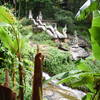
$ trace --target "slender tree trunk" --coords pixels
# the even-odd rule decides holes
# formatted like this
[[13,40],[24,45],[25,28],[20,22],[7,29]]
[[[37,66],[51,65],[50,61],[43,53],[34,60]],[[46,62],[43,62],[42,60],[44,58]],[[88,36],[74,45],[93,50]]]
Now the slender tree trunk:
[[35,62],[34,75],[33,83],[33,87],[32,100],[43,100],[42,97],[42,69],[43,55],[40,53],[38,53],[35,57]]
[[10,86],[9,75],[9,70],[7,68],[5,71],[5,81],[4,86],[0,85],[0,100],[16,100],[16,93],[12,91],[9,87]]
[[[19,86],[20,84],[19,91],[19,100],[24,100],[24,92],[23,85],[24,87],[23,82],[23,71],[24,73],[23,69],[23,65],[22,67],[20,63],[19,65]],[[19,62],[21,62],[21,55],[19,54],[17,55]]]
[[13,89],[17,88],[16,87],[16,82],[15,75],[15,71],[14,71],[12,76],[14,77],[12,78],[13,84]]
[[23,68],[19,63],[19,83],[20,87],[19,88],[19,94],[20,100],[24,100],[24,95],[23,82]]
[[7,69],[5,69],[5,82],[4,86],[7,87],[9,87],[10,82],[9,79],[9,70]]
[[12,75],[13,88],[15,91],[16,87],[16,82],[15,73],[16,75],[15,69],[15,65],[13,63]]

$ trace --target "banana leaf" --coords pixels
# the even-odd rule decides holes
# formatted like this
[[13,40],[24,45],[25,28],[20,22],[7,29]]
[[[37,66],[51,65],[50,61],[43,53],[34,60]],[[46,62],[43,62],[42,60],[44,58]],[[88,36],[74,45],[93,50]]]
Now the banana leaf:
[[100,21],[99,23],[100,19],[100,11],[96,10],[95,12],[94,10],[93,17],[92,25],[91,29],[89,29],[91,36],[91,40],[93,55],[94,55],[96,59],[100,60]]
[[12,52],[16,52],[16,48],[14,48],[14,43],[11,36],[7,33],[6,28],[2,27],[0,27],[0,39],[4,44],[4,46],[10,50]]
[[16,19],[13,14],[12,14],[10,10],[3,6],[0,6],[0,22],[4,22],[9,24],[13,24],[16,23]]

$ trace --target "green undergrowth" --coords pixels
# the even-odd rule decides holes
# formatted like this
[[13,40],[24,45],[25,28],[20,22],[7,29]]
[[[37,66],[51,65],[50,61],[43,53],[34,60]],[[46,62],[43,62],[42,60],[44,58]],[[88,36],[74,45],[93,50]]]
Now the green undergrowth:
[[69,53],[64,51],[62,51],[56,48],[49,48],[48,50],[48,54],[46,55],[45,60],[43,66],[44,71],[50,73],[48,74],[54,75],[62,72],[69,71],[73,69],[75,69],[75,65],[74,61],[72,61]]
[[56,43],[55,43],[49,35],[45,32],[42,32],[38,33],[33,33],[32,37],[31,38],[32,41],[36,44],[42,44],[52,46],[56,46],[58,44]]

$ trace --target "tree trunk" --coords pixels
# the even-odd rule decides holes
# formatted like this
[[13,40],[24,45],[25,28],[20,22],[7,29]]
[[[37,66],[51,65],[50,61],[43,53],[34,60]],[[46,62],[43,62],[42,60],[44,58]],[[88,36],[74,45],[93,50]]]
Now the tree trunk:
[[9,87],[10,86],[9,75],[9,70],[7,68],[5,71],[5,81],[4,86],[0,85],[0,100],[16,100],[16,93],[12,91]]
[[16,83],[15,72],[16,74],[15,69],[15,65],[14,68],[12,70],[12,77],[13,87],[14,91],[16,87]]
[[34,75],[33,83],[33,87],[32,100],[42,100],[42,66],[43,58],[44,58],[42,54],[40,53],[38,53],[35,57],[35,62]]
[[7,69],[5,69],[5,81],[4,85],[5,87],[9,87],[10,82],[9,84],[10,81],[9,80],[9,70]]
[[[19,86],[20,84],[19,89],[19,100],[24,100],[24,90],[23,85],[24,87],[23,80],[23,75],[24,73],[23,66],[19,63]],[[21,61],[21,56],[19,52],[17,55],[19,62],[22,62]]]
[[3,86],[0,85],[0,100],[16,100],[16,93],[11,90],[10,88]]
[[19,86],[20,84],[19,91],[19,96],[20,100],[24,100],[24,95],[23,82],[23,68],[19,63]]

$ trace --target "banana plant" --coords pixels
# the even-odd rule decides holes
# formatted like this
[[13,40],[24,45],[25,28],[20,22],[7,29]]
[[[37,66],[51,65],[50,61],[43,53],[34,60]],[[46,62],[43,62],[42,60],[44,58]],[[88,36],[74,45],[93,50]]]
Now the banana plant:
[[100,37],[100,33],[99,35],[100,31],[100,23],[99,25],[100,17],[100,13],[99,8],[100,10],[100,4],[99,0],[87,0],[79,10],[77,14],[76,13],[76,18],[80,20],[85,19],[91,11],[91,13],[93,13],[92,25],[90,29],[89,30],[91,37],[91,42],[93,54],[95,57],[95,58],[100,60],[100,54],[99,56],[100,52],[100,41],[99,43],[100,39],[99,41]]
[[15,55],[18,60],[19,64],[19,86],[20,84],[19,90],[19,94],[20,100],[24,100],[24,96],[23,85],[23,67],[21,63],[22,61],[21,62],[22,58],[22,54],[24,49],[25,43],[24,39],[22,39],[20,32],[19,32],[17,27],[18,23],[16,19],[12,13],[11,13],[9,9],[5,8],[4,6],[0,6],[0,39],[3,43],[6,48],[8,48],[9,51],[14,55]]
[[[81,7],[76,16],[78,19],[86,18],[89,13],[92,12],[93,14],[92,25],[90,29],[89,30],[91,37],[92,52],[94,56],[95,61],[96,60],[100,60],[100,22],[99,24],[100,18],[100,13],[99,8],[100,10],[100,4],[99,0],[87,0],[85,4]],[[91,78],[92,76],[93,81],[92,79],[91,83],[88,84],[90,84],[92,89],[95,89],[95,92],[91,92],[93,93],[93,97],[91,98],[90,94],[87,94],[87,97],[84,97],[84,100],[99,100],[100,98],[100,88],[99,88],[100,86],[100,75],[99,75],[100,73],[98,73],[99,76],[94,75],[93,70],[92,70],[88,73],[92,73]]]

